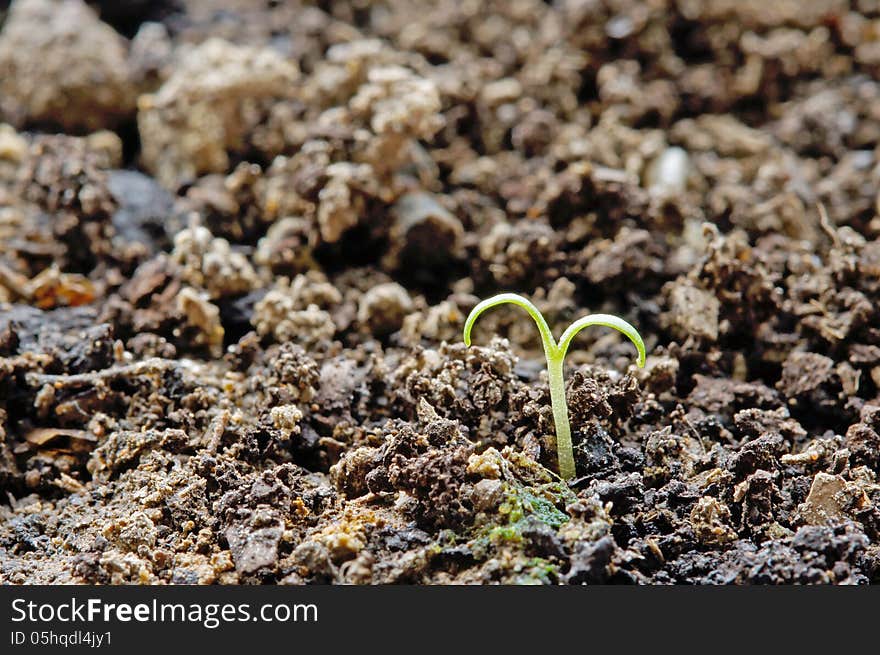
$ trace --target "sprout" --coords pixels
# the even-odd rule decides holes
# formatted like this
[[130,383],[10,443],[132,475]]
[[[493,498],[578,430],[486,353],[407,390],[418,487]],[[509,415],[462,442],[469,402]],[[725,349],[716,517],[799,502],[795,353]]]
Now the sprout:
[[627,336],[636,346],[638,353],[638,367],[644,367],[646,353],[644,343],[638,332],[632,325],[616,316],[604,314],[592,314],[577,320],[566,329],[557,344],[546,321],[538,309],[528,300],[518,294],[504,293],[480,302],[470,313],[465,323],[463,334],[463,339],[466,346],[471,346],[471,330],[478,317],[485,311],[501,304],[510,303],[521,307],[527,311],[537,325],[543,345],[546,358],[552,408],[556,430],[557,450],[560,476],[567,480],[575,477],[575,465],[565,392],[563,368],[564,359],[573,338],[584,328],[595,325],[613,328]]

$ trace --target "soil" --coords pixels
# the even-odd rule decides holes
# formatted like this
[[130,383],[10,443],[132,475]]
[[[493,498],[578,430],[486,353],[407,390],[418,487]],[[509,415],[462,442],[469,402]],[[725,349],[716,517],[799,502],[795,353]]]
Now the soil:
[[[10,583],[407,583],[866,584],[880,581],[880,6],[871,0],[659,0],[288,2],[177,0],[133,3],[126,13],[110,2],[15,0],[0,12],[0,580]],[[587,312],[615,313],[638,327],[648,346],[647,366],[637,369],[631,343],[601,327],[582,332],[567,358],[567,389],[579,477],[568,485],[557,477],[554,430],[543,358],[533,322],[517,308],[499,308],[479,319],[470,349],[461,342],[462,321],[479,300],[504,290],[532,297],[556,333]]]

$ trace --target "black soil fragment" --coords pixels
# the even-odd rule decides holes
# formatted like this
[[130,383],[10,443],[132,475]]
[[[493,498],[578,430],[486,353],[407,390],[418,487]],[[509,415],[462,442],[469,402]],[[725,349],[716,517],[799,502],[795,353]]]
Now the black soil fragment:
[[[867,2],[728,2],[482,2],[463,14],[455,1],[395,0],[365,11],[361,3],[231,2],[220,12],[207,0],[130,3],[16,0],[0,11],[0,577],[4,583],[279,584],[868,584],[880,581],[880,151],[877,9]],[[533,321],[515,308],[483,315],[469,349],[461,341],[462,322],[479,300],[503,290],[530,296],[557,333],[589,312],[615,313],[638,327],[648,347],[647,365],[637,369],[631,344],[608,330],[584,331],[568,353],[566,390],[578,473],[569,484],[558,478],[555,432],[541,347]]]

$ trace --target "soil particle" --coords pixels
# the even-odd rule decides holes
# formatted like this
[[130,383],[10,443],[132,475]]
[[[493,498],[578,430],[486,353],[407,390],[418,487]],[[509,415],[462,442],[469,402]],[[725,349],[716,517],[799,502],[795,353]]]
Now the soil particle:
[[787,396],[794,397],[808,394],[828,382],[833,373],[834,361],[827,357],[813,353],[793,353],[784,364],[780,386]]
[[373,170],[369,164],[353,164],[346,161],[328,165],[326,169],[327,181],[318,193],[319,206],[317,212],[317,221],[321,237],[325,243],[334,243],[339,241],[345,232],[357,225],[360,217],[366,213],[367,204],[375,194]]
[[401,341],[413,345],[421,344],[424,340],[431,343],[452,342],[459,336],[460,328],[464,321],[465,315],[461,307],[474,304],[471,298],[458,295],[452,295],[447,299],[423,309],[416,310],[404,317],[401,329]]
[[153,256],[159,248],[166,246],[169,240],[165,225],[166,216],[171,212],[173,203],[171,196],[151,178],[139,172],[126,170],[108,171],[107,186],[118,206],[111,218],[114,230],[125,241],[142,244],[145,249],[145,255]]
[[396,283],[388,283],[375,286],[365,293],[361,298],[357,317],[360,324],[379,337],[386,336],[398,330],[402,326],[405,316],[413,310],[412,300],[404,287]]
[[[455,423],[439,417],[425,427],[426,434],[419,435],[407,427],[390,433],[390,438],[383,447],[354,451],[351,460],[344,458],[337,467],[334,475],[347,494],[355,494],[368,490],[374,493],[404,493],[415,500],[410,510],[419,523],[435,528],[442,527],[453,528],[468,520],[472,513],[472,485],[462,483],[459,478],[465,478],[472,447],[459,433]],[[363,472],[363,482],[359,482],[359,472]]]
[[580,548],[572,555],[572,566],[565,580],[570,584],[596,584],[608,581],[608,569],[615,551],[615,542],[610,536],[606,536],[593,543],[582,543]]
[[849,512],[866,508],[871,502],[857,484],[850,484],[842,477],[821,472],[816,474],[805,502],[799,508],[799,512],[804,522],[811,525],[823,525],[839,522],[847,518]]
[[773,409],[778,407],[780,403],[779,397],[775,391],[760,383],[742,382],[727,378],[722,379],[712,378],[699,374],[693,376],[696,384],[688,397],[689,403],[712,414],[728,415],[745,408],[754,407],[761,409]]
[[678,477],[689,478],[696,472],[696,464],[702,453],[702,449],[698,441],[691,437],[677,435],[672,433],[670,427],[648,434],[645,441],[644,450],[646,462],[645,471],[645,478],[648,483],[655,486],[659,486],[669,479]]
[[867,542],[863,534],[845,527],[835,528],[803,527],[792,537],[779,540],[771,540],[756,548],[740,541],[730,550],[720,557],[696,555],[680,559],[673,568],[686,578],[708,574],[713,582],[724,584],[789,584],[793,583],[808,584],[834,583],[852,584],[865,583],[865,576],[858,571],[858,562]]
[[[39,217],[26,213],[22,227],[26,237],[33,231],[38,242],[46,239],[39,237],[39,230],[48,230],[60,247],[41,252],[28,263],[47,265],[46,256],[64,272],[87,273],[101,260],[129,265],[144,253],[141,247],[130,252],[126,243],[113,243],[114,231],[111,218],[117,207],[108,185],[108,170],[120,166],[121,142],[114,133],[98,132],[84,139],[62,135],[39,135],[33,138],[26,156],[18,170],[12,188],[19,188],[26,205],[57,216],[49,225],[41,225]],[[28,255],[28,249],[22,244],[21,256]],[[27,271],[37,274],[41,269]]]
[[264,238],[260,239],[254,258],[256,263],[269,267],[274,274],[292,277],[316,267],[313,257],[312,244],[310,240],[310,225],[306,219],[298,217],[286,217],[272,224]]
[[278,544],[282,535],[282,530],[280,526],[255,528],[251,525],[229,527],[225,533],[225,537],[230,546],[236,569],[240,574],[250,574],[262,568],[274,565],[278,558]]
[[689,338],[701,338],[711,342],[717,341],[719,333],[719,318],[720,304],[715,295],[701,289],[690,281],[684,279],[671,284],[668,288],[669,302],[669,311],[664,316],[665,325],[676,337],[683,340]]
[[221,238],[214,238],[207,228],[195,226],[179,232],[174,238],[174,247],[171,253],[171,260],[181,267],[180,278],[191,286],[207,290],[212,300],[225,296],[246,294],[258,285],[257,276],[250,262],[242,253],[232,251],[229,242]]
[[186,435],[178,430],[166,430],[141,433],[123,432],[116,433],[102,445],[94,451],[88,465],[88,470],[96,480],[105,481],[124,467],[129,466],[144,452],[154,448],[161,448],[170,443],[182,444],[186,442]]
[[545,223],[534,221],[513,224],[507,223],[497,223],[480,243],[481,266],[496,285],[505,288],[531,287],[535,285],[537,275],[544,278],[552,268],[554,261],[558,260],[559,246],[557,234]]
[[861,422],[852,425],[847,431],[845,444],[851,453],[851,461],[855,464],[865,464],[875,470],[880,466],[880,435],[878,431],[880,427],[880,409],[875,405],[865,405],[862,410]]
[[800,443],[807,437],[808,433],[796,420],[791,417],[787,408],[780,407],[772,410],[766,410],[754,408],[741,410],[734,417],[734,423],[738,431],[748,438],[755,438],[765,436],[772,433],[780,434],[788,443]]
[[211,39],[189,50],[180,60],[172,75],[154,94],[141,96],[138,101],[138,123],[145,165],[163,185],[172,190],[202,174],[224,172],[229,166],[230,154],[244,151],[260,117],[260,104],[267,105],[289,96],[298,75],[297,67],[270,49],[235,45],[220,39]]
[[271,337],[279,342],[293,341],[307,347],[313,347],[329,340],[336,333],[336,327],[330,314],[326,310],[341,301],[341,297],[336,288],[322,281],[320,274],[310,279],[303,275],[298,275],[292,282],[286,278],[281,278],[254,307],[253,322],[258,334]]
[[196,347],[205,346],[214,357],[219,356],[222,351],[222,346],[225,332],[220,320],[220,311],[218,307],[210,302],[207,294],[200,293],[191,287],[183,287],[176,297],[176,308],[183,317],[187,327],[192,329],[193,333],[191,343]]
[[[4,120],[18,126],[40,124],[58,126],[65,130],[93,131],[116,126],[122,121],[133,117],[136,95],[127,60],[127,50],[123,39],[110,27],[100,21],[92,9],[80,0],[16,0],[11,6],[0,36],[0,114]],[[40,52],[39,58],[32,57],[35,50]]]
[[718,546],[735,540],[738,536],[731,526],[731,513],[725,504],[712,497],[704,496],[698,500],[691,512],[690,519],[694,527],[695,534],[700,543],[709,546]]
[[418,275],[424,270],[430,270],[433,277],[450,265],[455,258],[460,257],[464,231],[461,222],[432,195],[424,193],[407,193],[400,197],[393,207],[395,219],[389,234],[391,245],[383,261],[384,265],[391,270],[402,269],[412,274]]
[[[595,285],[605,288],[620,288],[629,284],[643,282],[653,279],[662,268],[663,248],[657,245],[649,232],[645,230],[635,230],[624,227],[611,239],[601,239],[590,244],[583,250],[583,261],[587,262],[583,271],[589,281]],[[574,270],[578,272],[581,266],[577,265]]]
[[8,332],[7,342],[9,347],[7,356],[25,354],[41,363],[40,370],[50,373],[78,374],[107,368],[114,363],[114,337],[112,325],[105,323],[96,324],[94,312],[88,308],[64,308],[48,311],[44,311],[23,305],[8,305],[0,316],[0,329]]

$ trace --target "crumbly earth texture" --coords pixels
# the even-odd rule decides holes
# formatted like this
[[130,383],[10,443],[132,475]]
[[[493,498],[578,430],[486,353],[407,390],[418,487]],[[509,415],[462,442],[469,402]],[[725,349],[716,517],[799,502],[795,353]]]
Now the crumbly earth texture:
[[[108,1],[16,0],[0,10],[0,581],[6,583],[209,583],[868,584],[880,579],[880,4],[840,0],[706,1],[385,0],[375,3],[229,0],[221,13],[207,0],[135,3],[124,13]],[[646,367],[637,370],[631,343],[601,327],[581,333],[567,360],[567,390],[578,475],[569,485],[558,478],[548,387],[535,325],[516,308],[498,308],[479,319],[470,349],[461,342],[462,321],[479,300],[504,290],[532,297],[557,333],[586,312],[616,313],[638,327],[650,350]],[[27,25],[52,14],[66,18],[40,30]],[[96,38],[112,56],[94,59]]]

